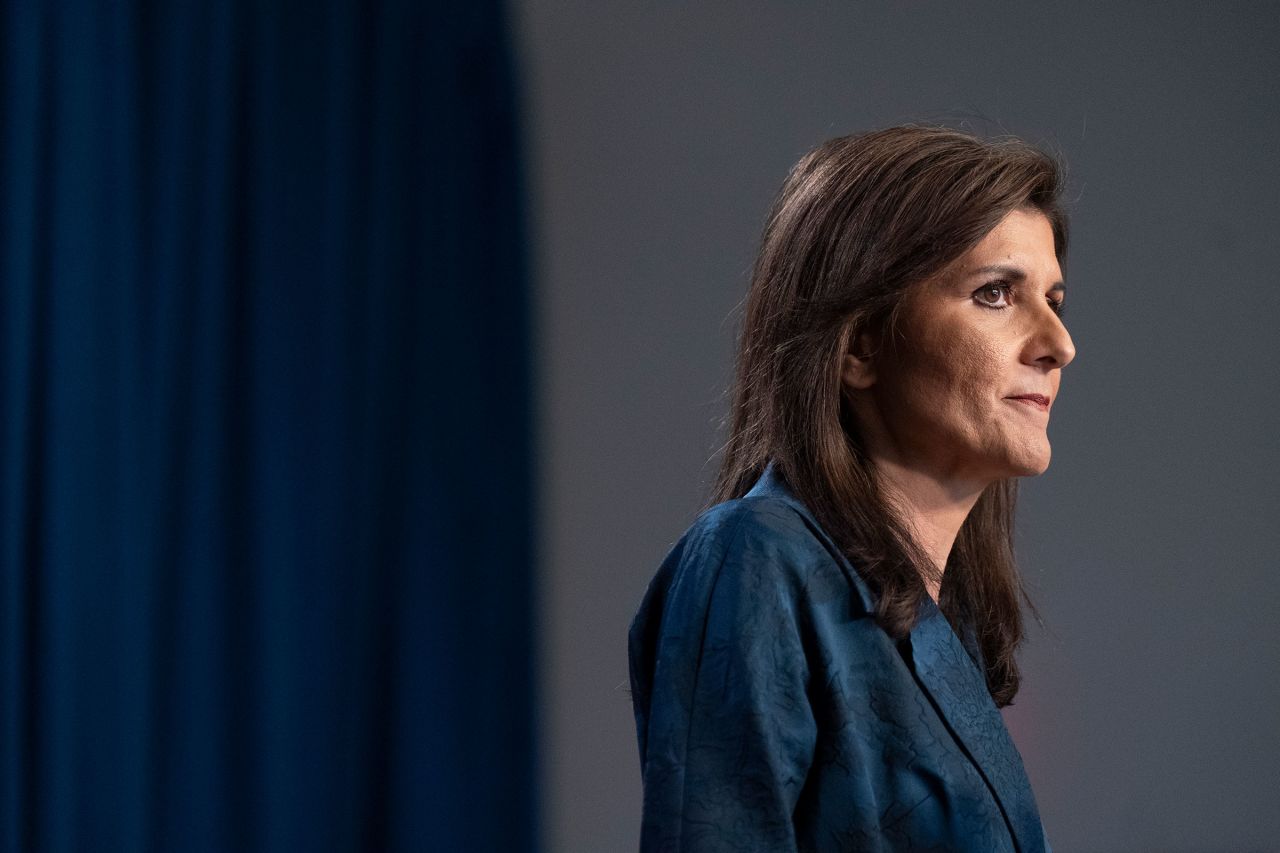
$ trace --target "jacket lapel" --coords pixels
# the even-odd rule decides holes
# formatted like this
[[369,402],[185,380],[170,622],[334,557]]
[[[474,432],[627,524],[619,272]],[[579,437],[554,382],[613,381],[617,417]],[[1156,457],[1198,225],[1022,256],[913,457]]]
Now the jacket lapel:
[[[934,602],[927,596],[922,604],[919,621],[910,635],[913,663],[919,683],[989,785],[1010,826],[1020,853],[1041,853],[1046,849],[1036,804],[1021,758],[987,689],[984,675]],[[866,613],[874,613],[874,598],[865,581],[860,577],[804,504],[791,492],[771,461],[746,497],[768,496],[781,500],[797,511],[839,564],[860,597]]]
[[1011,828],[1017,849],[1026,853],[1038,853],[1045,850],[1042,827],[1032,791],[1020,756],[1009,735],[1001,715],[987,689],[985,679],[941,612],[930,598],[922,603],[920,619],[910,635],[913,662],[919,682],[932,699],[940,714],[987,781]]

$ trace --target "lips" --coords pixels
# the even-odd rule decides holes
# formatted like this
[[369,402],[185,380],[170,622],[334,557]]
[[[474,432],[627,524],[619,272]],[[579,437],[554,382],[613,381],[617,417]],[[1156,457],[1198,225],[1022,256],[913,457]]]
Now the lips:
[[1022,395],[1011,396],[1007,398],[1034,406],[1042,411],[1048,411],[1050,401],[1047,396],[1038,394],[1026,394]]

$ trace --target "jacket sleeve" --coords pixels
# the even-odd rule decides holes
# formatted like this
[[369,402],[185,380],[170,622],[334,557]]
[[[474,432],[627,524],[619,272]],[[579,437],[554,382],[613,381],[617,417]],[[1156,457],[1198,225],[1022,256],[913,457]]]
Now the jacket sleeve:
[[644,796],[641,853],[749,850],[789,851],[797,849],[792,814],[813,758],[816,729],[806,692],[809,674],[801,633],[802,580],[788,556],[788,509],[764,501],[741,501],[731,509],[700,520],[669,557],[653,583],[631,631],[632,681],[641,751]]

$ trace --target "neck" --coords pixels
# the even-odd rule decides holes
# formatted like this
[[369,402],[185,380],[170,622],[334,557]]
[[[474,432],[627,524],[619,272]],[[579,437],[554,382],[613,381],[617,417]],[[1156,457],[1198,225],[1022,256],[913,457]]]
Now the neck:
[[909,532],[936,570],[936,576],[925,576],[926,589],[934,601],[938,601],[941,579],[959,530],[987,484],[973,481],[944,479],[889,458],[877,458],[873,456],[881,486],[894,502]]

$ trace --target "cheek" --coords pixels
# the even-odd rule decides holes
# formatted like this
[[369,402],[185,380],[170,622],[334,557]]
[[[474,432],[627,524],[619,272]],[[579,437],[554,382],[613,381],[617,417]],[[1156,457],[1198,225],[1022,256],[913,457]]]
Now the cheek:
[[[921,379],[922,389],[933,404],[944,407],[950,414],[970,420],[981,420],[991,417],[993,401],[1001,396],[999,391],[1003,378],[1001,368],[1001,352],[988,337],[975,334],[954,333],[931,341],[932,345],[924,349],[917,374]],[[970,428],[980,428],[981,424],[970,423]]]

